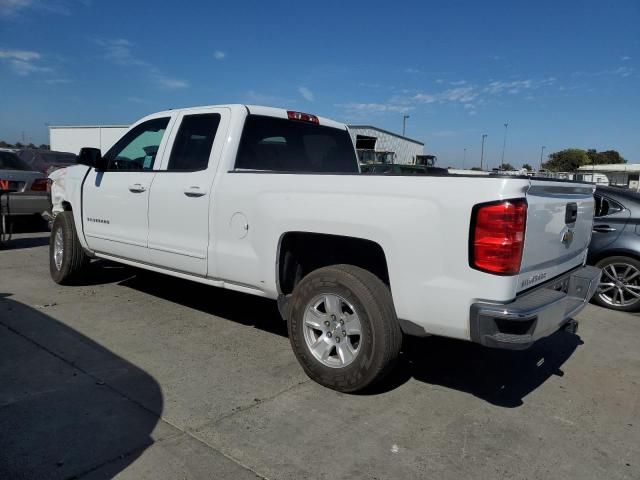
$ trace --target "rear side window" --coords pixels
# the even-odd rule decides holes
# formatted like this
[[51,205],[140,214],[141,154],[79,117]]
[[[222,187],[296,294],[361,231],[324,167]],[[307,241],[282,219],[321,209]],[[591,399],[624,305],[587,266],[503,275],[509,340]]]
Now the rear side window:
[[618,203],[605,197],[598,195],[594,195],[595,203],[595,208],[594,217],[602,217],[610,215],[624,210],[624,207]]
[[358,173],[358,163],[348,131],[299,121],[256,115],[249,115],[246,120],[235,164],[235,169],[242,169],[281,172],[353,173]]
[[19,158],[16,154],[9,152],[0,152],[0,169],[5,170],[17,170],[28,171],[32,168],[25,162]]
[[173,171],[194,171],[205,170],[208,166],[211,150],[220,121],[221,117],[219,114],[196,114],[184,116],[174,142],[168,166],[168,170]]

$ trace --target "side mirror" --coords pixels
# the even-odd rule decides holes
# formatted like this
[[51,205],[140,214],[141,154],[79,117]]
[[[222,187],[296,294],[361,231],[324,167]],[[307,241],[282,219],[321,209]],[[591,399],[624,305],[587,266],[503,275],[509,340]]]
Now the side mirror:
[[87,166],[97,168],[99,159],[102,158],[100,149],[88,147],[81,148],[78,157],[78,164],[86,165]]

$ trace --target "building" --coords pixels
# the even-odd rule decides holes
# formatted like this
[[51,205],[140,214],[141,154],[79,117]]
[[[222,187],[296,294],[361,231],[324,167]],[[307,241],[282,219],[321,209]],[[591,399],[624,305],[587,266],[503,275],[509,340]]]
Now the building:
[[67,152],[78,154],[82,147],[91,147],[98,148],[105,152],[126,132],[129,127],[128,125],[90,125],[86,126],[49,126],[49,142],[51,150]]
[[353,142],[357,150],[360,163],[387,163],[414,164],[416,155],[423,155],[424,151],[424,143],[392,132],[368,125],[349,125],[350,132]]
[[574,179],[581,181],[591,182],[602,185],[608,185],[624,187],[636,191],[640,191],[640,164],[603,164],[599,165],[588,165],[579,167]]

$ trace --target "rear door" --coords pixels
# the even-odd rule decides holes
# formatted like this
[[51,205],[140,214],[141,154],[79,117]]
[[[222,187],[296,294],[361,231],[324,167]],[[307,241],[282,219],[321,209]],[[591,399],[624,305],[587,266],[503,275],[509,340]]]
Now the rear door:
[[595,214],[592,239],[590,245],[590,254],[595,254],[615,241],[624,229],[630,217],[630,211],[616,201],[602,194],[597,191],[595,195]]
[[525,243],[518,284],[518,291],[526,289],[553,278],[583,263],[592,233],[594,206],[593,185],[532,180],[526,195],[528,205],[525,235]]
[[210,239],[215,235],[210,227],[211,209],[217,207],[211,204],[213,182],[227,135],[230,113],[228,108],[207,108],[188,109],[179,114],[171,135],[169,147],[151,188],[149,203],[149,251],[151,263],[182,272],[203,276],[207,275],[207,260]]
[[170,128],[171,116],[165,115],[143,121],[131,129],[105,154],[108,164],[107,171],[101,172],[91,169],[84,183],[83,190],[83,229],[89,247],[95,251],[133,260],[147,262],[148,212],[149,192],[156,173],[157,164],[167,142],[165,133]]

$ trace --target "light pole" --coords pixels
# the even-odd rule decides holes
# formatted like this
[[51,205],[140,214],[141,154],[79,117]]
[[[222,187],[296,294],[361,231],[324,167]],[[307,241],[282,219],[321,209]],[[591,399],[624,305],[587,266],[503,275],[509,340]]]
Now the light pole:
[[480,169],[483,170],[483,166],[484,148],[485,139],[488,135],[486,134],[482,134],[482,139],[481,154]]
[[539,171],[542,170],[542,164],[544,151],[546,148],[546,146],[542,146],[541,149],[540,160],[540,164]]
[[466,156],[467,149],[465,146],[463,153],[463,161],[462,166],[463,170],[465,168]]
[[408,115],[403,115],[403,136],[405,136],[406,126],[406,120],[411,117]]
[[504,167],[504,159],[505,153],[506,141],[507,135],[508,123],[504,123],[505,130],[504,133],[503,144],[501,160],[501,169],[505,168]]

